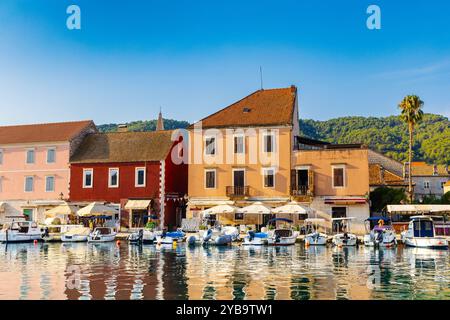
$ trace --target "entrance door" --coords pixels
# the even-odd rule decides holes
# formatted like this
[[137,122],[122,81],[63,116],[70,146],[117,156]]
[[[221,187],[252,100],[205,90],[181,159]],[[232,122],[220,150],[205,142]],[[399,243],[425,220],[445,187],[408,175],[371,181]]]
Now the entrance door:
[[307,193],[308,185],[308,170],[306,169],[300,169],[298,170],[297,171],[297,185],[299,194],[304,195]]
[[[346,207],[332,207],[332,218],[345,218],[347,209]],[[343,232],[344,223],[343,225],[342,221],[339,220],[337,221],[333,221],[332,230],[335,232]]]
[[26,221],[32,221],[33,219],[33,209],[23,209],[23,214],[24,216]]
[[233,173],[233,178],[234,194],[238,195],[242,195],[244,194],[245,178],[245,170],[234,170]]

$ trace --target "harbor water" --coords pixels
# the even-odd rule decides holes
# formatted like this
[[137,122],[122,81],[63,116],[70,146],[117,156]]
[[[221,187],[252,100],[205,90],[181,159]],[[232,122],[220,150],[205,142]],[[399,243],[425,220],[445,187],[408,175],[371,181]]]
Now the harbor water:
[[101,244],[73,243],[0,244],[0,299],[285,299],[450,299],[450,262],[448,250],[437,250],[410,248],[378,249],[362,247],[354,248],[306,247],[302,244],[288,247],[248,247],[235,245],[228,247],[187,247],[184,243],[177,246],[131,245],[123,242],[119,245],[113,242]]

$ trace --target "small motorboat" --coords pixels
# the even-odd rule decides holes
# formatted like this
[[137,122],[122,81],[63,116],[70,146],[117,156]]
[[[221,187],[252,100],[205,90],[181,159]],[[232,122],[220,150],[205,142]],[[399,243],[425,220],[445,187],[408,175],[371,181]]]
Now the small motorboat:
[[411,217],[411,221],[409,222],[408,229],[402,232],[402,240],[406,246],[422,248],[439,249],[448,249],[448,242],[446,238],[435,235],[435,230],[433,218],[430,216],[423,216],[415,216]]
[[[365,246],[379,247],[393,247],[397,245],[397,241],[396,237],[395,232],[392,227],[393,226],[386,224],[391,220],[384,217],[371,217],[365,220],[366,230],[370,230],[370,231],[364,237],[364,242]],[[375,221],[379,224],[374,226],[374,227],[371,231],[370,229],[370,222]]]
[[305,219],[305,225],[306,229],[305,234],[306,232],[305,239],[305,245],[326,245],[328,240],[328,235],[325,233],[319,231],[319,227],[322,223],[323,226],[326,222],[326,220],[325,219],[315,218],[307,218],[309,219]]
[[17,221],[10,224],[6,224],[0,232],[0,242],[7,243],[28,242],[32,242],[36,240],[41,240],[42,232],[38,226],[36,222],[28,221]]
[[218,228],[211,229],[211,228],[204,232],[201,241],[203,245],[211,245],[209,244],[221,246],[232,244],[230,243],[234,240],[230,234],[225,234],[222,228],[218,227]]
[[256,232],[251,230],[247,232],[247,234],[244,239],[243,245],[266,245],[268,241],[268,233],[266,232]]
[[223,234],[231,236],[233,242],[234,241],[238,241],[240,236],[239,229],[233,226],[225,226],[221,228]]
[[142,240],[144,244],[151,244],[156,243],[156,232],[152,230],[148,229],[143,229],[143,240]]
[[84,242],[88,241],[88,238],[90,233],[90,229],[86,227],[80,226],[80,227],[71,229],[61,235],[61,241],[64,242]]
[[337,227],[335,231],[338,233],[333,236],[332,241],[333,245],[340,247],[345,246],[357,246],[357,235],[350,233],[350,221],[356,218],[352,217],[343,217],[341,218],[332,218],[332,225]]
[[[298,236],[299,236],[299,232],[294,230],[290,227],[282,227],[284,228],[279,228],[269,231],[267,240],[267,244],[273,246],[283,246],[294,245]],[[280,221],[292,224],[293,220],[282,218],[276,218],[269,220],[267,224],[269,225],[270,223]]]
[[161,234],[157,234],[156,237],[156,242],[159,244],[172,244],[175,242],[182,242],[185,240],[186,236],[184,232],[180,229],[176,230],[178,231],[167,232],[163,231]]
[[91,243],[100,242],[110,242],[115,240],[116,234],[116,233],[113,228],[107,227],[98,227],[94,229],[94,231],[89,234],[88,238],[88,242],[93,242]]
[[142,229],[140,229],[134,232],[129,235],[128,235],[127,239],[130,244],[142,244],[143,242],[144,230]]

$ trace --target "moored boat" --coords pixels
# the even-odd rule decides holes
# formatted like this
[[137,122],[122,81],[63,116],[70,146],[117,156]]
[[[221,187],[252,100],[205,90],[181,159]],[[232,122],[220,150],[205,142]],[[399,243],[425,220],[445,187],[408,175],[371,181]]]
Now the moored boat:
[[90,230],[89,228],[80,226],[80,227],[71,229],[61,235],[61,241],[64,242],[84,242],[88,241]]
[[[273,230],[270,230],[268,235],[267,244],[271,246],[285,246],[294,245],[298,236],[299,236],[299,232],[293,230],[292,227],[284,227],[280,228],[277,228]],[[275,218],[268,221],[268,225],[273,222],[279,221],[288,223],[292,225],[292,220],[283,218]]]
[[161,233],[156,235],[156,240],[157,244],[172,244],[175,242],[182,242],[185,240],[186,236],[184,232],[180,229],[176,230],[178,231],[166,232],[165,231]]
[[112,228],[108,227],[98,227],[94,229],[94,231],[89,234],[88,238],[88,242],[93,242],[91,243],[100,242],[109,242],[114,241],[116,236],[116,232]]
[[325,219],[315,218],[314,218],[305,219],[306,234],[305,237],[305,245],[326,245],[328,240],[328,235],[325,233],[319,231],[319,225],[326,223]]
[[340,247],[347,246],[357,246],[357,235],[350,233],[350,221],[355,217],[343,217],[341,218],[332,218],[332,224],[337,227],[336,234],[333,236],[332,241],[333,245]]
[[448,249],[448,242],[445,238],[440,236],[436,236],[435,231],[434,222],[431,216],[415,216],[411,217],[411,221],[409,222],[408,229],[402,232],[402,240],[406,246],[422,248],[439,249]]
[[36,222],[28,221],[17,221],[5,226],[0,232],[0,242],[7,243],[28,242],[32,242],[36,240],[41,240],[41,231]]
[[268,233],[266,232],[256,232],[251,230],[247,232],[247,234],[244,239],[243,245],[266,245],[268,241]]
[[[369,233],[364,236],[364,242],[365,246],[369,246],[376,247],[378,246],[387,248],[397,246],[397,241],[395,232],[390,224],[389,226],[390,219],[383,217],[371,217],[365,220],[366,229]],[[376,221],[377,223],[371,231],[370,229],[370,222]]]

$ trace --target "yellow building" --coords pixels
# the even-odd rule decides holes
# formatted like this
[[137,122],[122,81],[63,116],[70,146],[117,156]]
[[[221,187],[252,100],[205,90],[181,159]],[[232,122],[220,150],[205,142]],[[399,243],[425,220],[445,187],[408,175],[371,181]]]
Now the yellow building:
[[[293,86],[287,88],[259,90],[231,105],[203,119],[189,127],[189,177],[187,218],[200,217],[200,212],[214,206],[226,204],[242,207],[258,202],[273,208],[294,200],[318,209],[320,215],[329,219],[333,216],[356,215],[360,221],[369,215],[368,201],[369,181],[367,149],[357,145],[346,146],[333,145],[300,137],[297,88]],[[220,214],[217,218],[222,224],[262,224],[269,218],[258,215],[245,215],[237,214]],[[301,216],[291,218],[295,221],[306,218]]]

